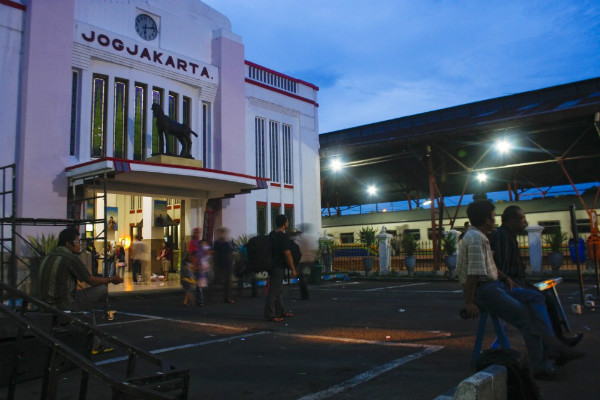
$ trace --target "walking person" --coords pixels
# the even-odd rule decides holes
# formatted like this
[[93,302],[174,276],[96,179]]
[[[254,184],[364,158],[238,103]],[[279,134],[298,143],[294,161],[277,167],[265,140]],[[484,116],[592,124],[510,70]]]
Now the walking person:
[[137,235],[135,239],[130,248],[131,257],[133,260],[133,270],[132,274],[133,278],[133,284],[137,285],[141,284],[142,264],[142,260],[146,251],[146,246],[142,239],[141,235]]
[[234,247],[233,243],[229,237],[229,231],[226,227],[221,227],[216,230],[217,238],[213,245],[213,254],[216,273],[220,275],[223,283],[224,299],[224,303],[234,303],[235,301],[230,297],[232,276],[233,272],[233,255]]
[[276,230],[270,233],[271,243],[272,268],[269,272],[269,286],[267,295],[265,301],[264,315],[267,320],[275,322],[282,322],[284,317],[292,317],[293,313],[284,311],[284,305],[282,295],[282,288],[285,269],[290,268],[292,277],[296,276],[296,271],[290,249],[290,239],[286,231],[289,226],[288,218],[281,214],[276,216],[275,222],[276,224]]
[[297,266],[298,280],[300,288],[301,299],[308,300],[309,298],[308,286],[306,280],[306,275],[311,272],[311,268],[314,266],[318,247],[318,237],[314,234],[313,229],[311,224],[307,223],[302,226],[301,235],[294,237],[297,243],[301,254],[299,265]]

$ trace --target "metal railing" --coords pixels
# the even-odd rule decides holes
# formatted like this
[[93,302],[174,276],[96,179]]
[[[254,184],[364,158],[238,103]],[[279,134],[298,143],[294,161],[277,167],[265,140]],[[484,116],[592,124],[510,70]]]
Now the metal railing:
[[[4,316],[3,329],[11,328],[16,333],[13,337],[3,338],[2,345],[9,346],[12,354],[12,363],[1,365],[11,371],[0,371],[0,375],[8,377],[6,400],[17,399],[17,384],[23,383],[29,387],[31,381],[42,378],[42,399],[56,399],[62,382],[60,377],[64,372],[64,363],[68,362],[81,372],[79,384],[79,399],[87,398],[90,378],[94,378],[110,388],[110,393],[106,396],[115,399],[187,399],[190,375],[189,370],[174,366],[146,351],[128,344],[115,337],[101,331],[84,321],[36,299],[19,290],[0,282],[0,316]],[[124,369],[108,368],[93,362],[90,359],[94,338],[114,348],[116,353],[125,353],[123,360],[126,364]],[[31,336],[48,351],[38,354],[38,370],[42,372],[43,376],[33,374],[25,383],[20,375],[20,363],[22,363],[22,354],[28,346],[32,346]],[[67,330],[83,338],[84,345],[79,348],[74,347],[77,340],[71,340],[66,344],[59,335]]]

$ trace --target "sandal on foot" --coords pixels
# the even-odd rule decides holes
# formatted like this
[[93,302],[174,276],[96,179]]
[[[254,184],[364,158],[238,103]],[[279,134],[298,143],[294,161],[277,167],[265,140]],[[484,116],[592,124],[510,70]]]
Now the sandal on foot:
[[272,317],[274,318],[270,318],[269,321],[274,322],[282,322],[283,320],[283,318],[281,317]]
[[293,317],[293,313],[291,312],[285,312],[287,313],[283,313],[282,316],[283,317],[289,318]]

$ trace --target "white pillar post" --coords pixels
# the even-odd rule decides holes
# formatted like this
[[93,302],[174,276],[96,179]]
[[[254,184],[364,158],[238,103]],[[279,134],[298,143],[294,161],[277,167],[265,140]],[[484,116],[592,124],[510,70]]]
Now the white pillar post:
[[530,261],[530,267],[532,272],[542,272],[542,239],[541,232],[543,231],[543,227],[537,225],[527,226],[526,230],[528,234],[529,245]]
[[391,263],[390,238],[391,240],[392,235],[386,233],[386,228],[382,227],[381,233],[377,236],[379,247],[379,272],[381,276],[388,273]]

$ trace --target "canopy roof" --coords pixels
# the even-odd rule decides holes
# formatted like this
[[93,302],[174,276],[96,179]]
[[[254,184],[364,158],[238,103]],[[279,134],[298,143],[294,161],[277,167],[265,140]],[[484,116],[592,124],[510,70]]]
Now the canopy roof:
[[[600,108],[600,77],[582,81],[468,104],[327,133],[320,135],[320,146],[322,185],[322,207],[346,206],[379,202],[387,202],[430,197],[430,176],[434,177],[433,185],[444,197],[464,193],[489,192],[509,190],[517,194],[524,189],[570,184],[569,176],[574,183],[599,182],[600,134],[598,119]],[[512,144],[511,150],[502,155],[493,144],[502,138]],[[331,160],[337,157],[345,167],[335,173],[330,166]],[[365,189],[372,184],[378,188],[377,195],[370,198]],[[489,179],[481,184],[473,175],[485,171]]]

